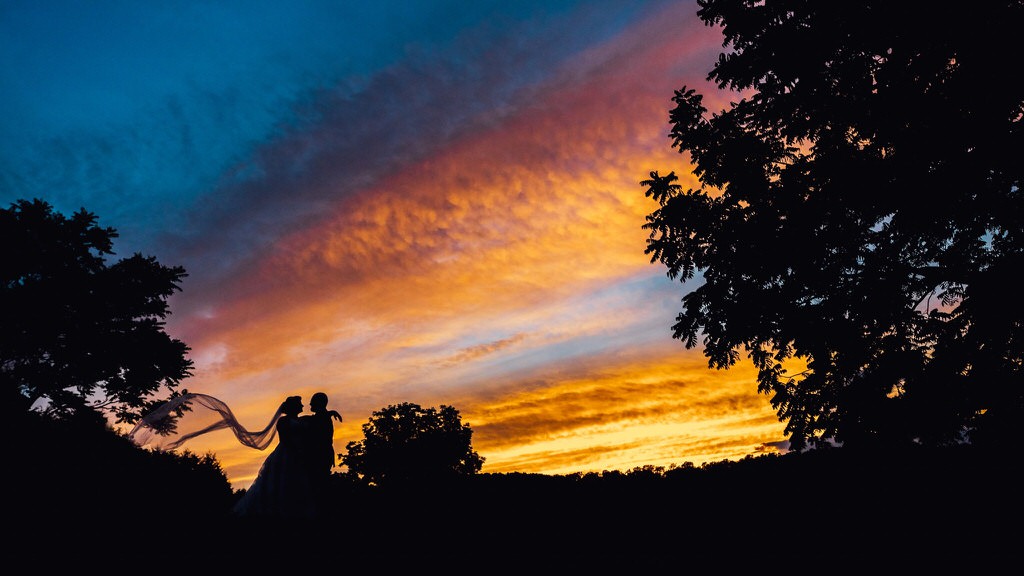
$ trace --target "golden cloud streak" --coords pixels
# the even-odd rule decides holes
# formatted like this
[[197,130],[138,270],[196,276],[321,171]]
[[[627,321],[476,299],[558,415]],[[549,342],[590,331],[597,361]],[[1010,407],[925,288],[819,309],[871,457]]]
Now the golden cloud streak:
[[653,356],[646,360],[626,364],[600,366],[591,372],[514,388],[502,398],[476,403],[468,399],[462,414],[474,431],[474,446],[487,460],[484,471],[558,473],[623,469],[632,465],[672,465],[689,461],[696,464],[754,453],[766,444],[783,441],[782,427],[765,397],[756,393],[755,370],[742,364],[727,371],[708,371],[705,360],[697,355],[677,353],[670,357]]

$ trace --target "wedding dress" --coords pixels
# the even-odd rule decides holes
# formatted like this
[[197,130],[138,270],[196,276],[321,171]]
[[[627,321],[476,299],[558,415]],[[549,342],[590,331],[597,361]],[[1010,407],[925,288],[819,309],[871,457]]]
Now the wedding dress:
[[234,513],[240,516],[248,516],[310,519],[316,517],[318,510],[305,453],[305,426],[296,415],[286,415],[277,421],[278,445],[264,461],[255,480],[233,509]]

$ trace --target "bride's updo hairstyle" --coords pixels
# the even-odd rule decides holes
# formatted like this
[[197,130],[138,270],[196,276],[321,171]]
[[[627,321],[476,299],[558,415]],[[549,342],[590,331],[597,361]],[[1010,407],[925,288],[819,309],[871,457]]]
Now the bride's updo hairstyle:
[[297,414],[301,412],[303,407],[302,403],[301,396],[289,396],[281,405],[280,411],[286,414]]

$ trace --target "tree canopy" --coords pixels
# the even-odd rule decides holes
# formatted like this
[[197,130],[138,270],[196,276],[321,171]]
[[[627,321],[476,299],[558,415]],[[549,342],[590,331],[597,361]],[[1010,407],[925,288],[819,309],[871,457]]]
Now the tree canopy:
[[[1021,196],[1024,89],[1011,79],[1024,51],[1016,36],[1024,23],[1024,2],[988,1],[966,5],[874,0],[851,2],[699,0],[698,17],[723,31],[725,48],[707,77],[735,100],[725,109],[710,114],[700,93],[687,85],[675,92],[669,117],[671,145],[690,157],[697,185],[684,191],[675,173],[652,172],[641,184],[659,205],[647,218],[649,256],[667,267],[669,276],[696,286],[684,296],[672,333],[690,349],[701,344],[712,368],[729,368],[745,353],[758,369],[758,390],[769,397],[796,450],[828,440],[848,445],[981,443],[995,440],[1024,426],[1024,314],[1016,303],[1016,275],[1024,263],[1024,207]],[[805,361],[806,371],[787,372],[787,360]]]
[[38,409],[52,416],[63,417],[91,411],[114,416],[118,422],[134,422],[157,402],[152,396],[163,391],[173,392],[189,374],[193,362],[186,357],[188,346],[164,332],[164,319],[169,313],[167,298],[177,291],[186,274],[183,268],[163,266],[155,258],[136,254],[107,265],[117,231],[97,225],[97,217],[83,209],[67,217],[55,211],[47,201],[21,199],[0,212],[0,246],[4,247],[0,269],[0,389],[10,410]]
[[348,442],[345,453],[339,454],[342,465],[347,466],[349,474],[366,483],[382,486],[406,485],[412,482],[434,481],[452,477],[475,474],[480,471],[485,459],[471,448],[472,430],[469,424],[462,423],[460,412],[452,406],[442,405],[438,408],[424,408],[417,404],[405,402],[374,412],[368,422],[362,425],[364,440]]

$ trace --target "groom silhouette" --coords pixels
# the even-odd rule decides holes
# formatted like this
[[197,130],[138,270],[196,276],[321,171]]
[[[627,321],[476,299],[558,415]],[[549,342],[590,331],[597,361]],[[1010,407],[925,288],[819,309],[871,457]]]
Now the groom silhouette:
[[317,392],[310,397],[309,407],[312,413],[308,415],[301,416],[300,419],[305,426],[307,455],[305,459],[314,496],[321,503],[327,494],[327,486],[332,469],[335,465],[335,453],[333,441],[334,428],[332,418],[343,422],[342,416],[336,410],[327,410],[328,396],[322,392]]

